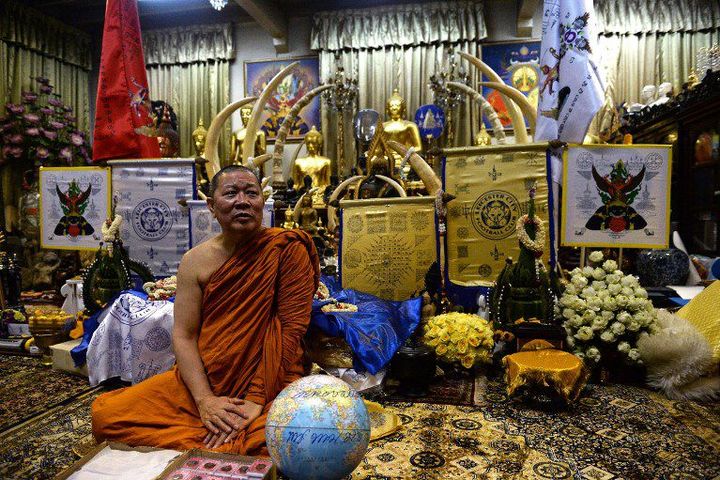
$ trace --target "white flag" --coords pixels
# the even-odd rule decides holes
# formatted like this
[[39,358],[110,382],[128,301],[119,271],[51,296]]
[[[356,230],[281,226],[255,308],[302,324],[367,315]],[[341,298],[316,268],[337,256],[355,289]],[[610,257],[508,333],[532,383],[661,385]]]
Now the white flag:
[[535,140],[553,140],[557,139],[568,142],[581,143],[592,119],[603,103],[605,84],[593,57],[596,52],[596,35],[594,10],[592,0],[544,0],[543,27],[540,62],[541,68],[539,101]]

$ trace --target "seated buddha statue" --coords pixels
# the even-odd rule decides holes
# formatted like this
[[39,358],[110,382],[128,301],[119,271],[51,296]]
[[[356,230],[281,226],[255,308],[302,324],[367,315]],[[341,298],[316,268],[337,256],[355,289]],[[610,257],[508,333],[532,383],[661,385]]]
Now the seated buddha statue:
[[[408,147],[414,147],[416,152],[422,152],[422,143],[418,127],[415,123],[404,119],[406,112],[406,105],[404,100],[400,95],[396,88],[386,103],[386,114],[389,120],[383,123],[383,128],[387,140],[393,140]],[[399,170],[402,161],[402,157],[396,153],[393,154],[395,165],[395,170]]]
[[319,216],[317,211],[313,206],[313,200],[311,195],[307,193],[302,199],[300,205],[296,206],[296,210],[299,210],[299,213],[295,215],[296,221],[299,225],[299,228],[313,236],[317,234]]
[[[234,132],[231,138],[230,155],[231,163],[236,164],[242,163],[243,142],[245,138],[247,123],[251,115],[252,109],[251,107],[242,107],[240,112],[243,128]],[[255,152],[254,156],[256,157],[266,153],[266,138],[265,133],[262,129],[258,129],[256,133],[255,146]],[[227,166],[227,162],[220,166]]]
[[294,220],[293,215],[293,211],[292,209],[288,207],[285,211],[285,219],[282,225],[282,228],[286,229],[290,229],[297,228],[297,225]]
[[481,128],[475,135],[474,142],[475,146],[489,146],[493,143],[491,137],[487,131],[483,122]]
[[331,175],[331,159],[320,155],[322,144],[322,136],[313,125],[309,132],[305,135],[304,142],[306,146],[307,152],[306,156],[295,160],[292,170],[292,177],[296,185],[302,185],[305,177],[309,176],[312,180],[311,188],[318,188],[313,196],[313,206],[324,206],[323,195],[326,187],[330,185]]

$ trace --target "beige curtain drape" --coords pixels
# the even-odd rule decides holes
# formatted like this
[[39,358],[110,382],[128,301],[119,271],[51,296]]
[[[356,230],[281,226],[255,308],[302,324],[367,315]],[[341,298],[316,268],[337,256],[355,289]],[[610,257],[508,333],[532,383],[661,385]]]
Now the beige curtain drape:
[[[195,157],[192,133],[201,118],[206,129],[215,115],[229,103],[229,62],[235,57],[235,51],[232,24],[183,27],[143,32],[143,43],[150,94],[152,99],[166,101],[172,106],[178,118],[178,127],[181,147],[180,157]],[[229,153],[231,127],[228,121],[224,127],[219,146],[219,154],[223,157]]]
[[608,83],[614,91],[614,99],[617,104],[623,100],[631,103],[638,102],[643,85],[671,82],[677,93],[695,66],[697,50],[720,43],[720,2],[703,0],[680,0],[670,1],[648,0],[596,0],[595,5],[599,28],[598,47],[600,64],[604,66]]
[[[433,96],[427,85],[432,74],[449,68],[448,48],[480,55],[480,42],[486,35],[482,2],[438,2],[419,5],[406,5],[358,10],[345,10],[318,14],[314,17],[311,38],[311,48],[319,50],[320,76],[325,80],[331,77],[339,63],[348,75],[358,80],[358,109],[372,108],[385,117],[385,105],[394,88],[398,88],[406,103],[408,120],[414,120],[414,114],[418,107],[432,102]],[[469,144],[475,125],[479,123],[477,106],[467,101],[455,114],[455,144]],[[326,156],[336,159],[337,115],[322,105],[322,124]],[[348,113],[345,124],[346,132],[346,175],[357,157],[351,128],[352,119]],[[474,86],[477,82],[476,73],[465,64],[465,68],[470,74]]]

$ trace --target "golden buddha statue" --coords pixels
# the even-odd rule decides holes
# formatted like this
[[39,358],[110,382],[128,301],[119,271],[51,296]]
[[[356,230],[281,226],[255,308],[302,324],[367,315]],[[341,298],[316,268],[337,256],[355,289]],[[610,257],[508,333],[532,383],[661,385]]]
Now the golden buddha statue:
[[204,126],[203,118],[199,118],[198,124],[196,128],[192,133],[193,142],[196,155],[196,157],[200,157],[205,158],[205,146],[207,131]]
[[299,228],[307,232],[311,235],[315,235],[317,232],[317,225],[319,218],[318,212],[313,206],[313,196],[309,193],[304,195],[301,201],[300,205],[296,206],[296,210],[300,211],[294,215],[295,221],[299,224]]
[[[242,163],[242,158],[243,142],[245,138],[247,123],[251,115],[252,109],[251,107],[242,107],[240,112],[243,128],[233,133],[231,140],[230,150],[232,163],[237,164]],[[259,156],[266,153],[266,137],[264,132],[262,129],[258,129],[256,133],[255,148],[255,157]]]
[[294,220],[293,215],[293,211],[292,209],[288,207],[285,211],[285,219],[283,225],[282,223],[282,228],[289,229],[297,228],[297,224]]
[[474,142],[476,146],[489,146],[493,143],[491,137],[487,131],[484,123],[481,123],[481,129],[477,133],[474,138]]
[[[414,147],[416,153],[422,152],[422,143],[418,127],[415,123],[404,119],[406,112],[406,105],[404,100],[400,95],[396,88],[386,103],[386,114],[389,120],[383,123],[383,128],[387,140],[393,140],[408,147]],[[402,162],[402,157],[393,152],[393,156],[395,163],[395,169],[398,170]]]
[[313,205],[318,206],[324,206],[323,193],[328,185],[330,185],[331,169],[331,160],[319,154],[322,147],[322,136],[313,125],[309,132],[305,135],[304,142],[306,146],[307,152],[306,156],[295,160],[292,170],[292,177],[295,185],[302,185],[305,176],[309,176],[312,180],[312,187],[317,189],[313,197]]

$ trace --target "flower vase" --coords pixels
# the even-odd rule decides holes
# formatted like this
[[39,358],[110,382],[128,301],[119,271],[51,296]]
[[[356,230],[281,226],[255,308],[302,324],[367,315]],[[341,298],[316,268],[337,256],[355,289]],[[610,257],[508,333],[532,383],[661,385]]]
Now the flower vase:
[[32,243],[38,244],[40,231],[39,224],[39,204],[40,196],[37,178],[33,171],[26,171],[24,177],[23,186],[22,184],[23,191],[19,200],[19,229],[25,238]]

